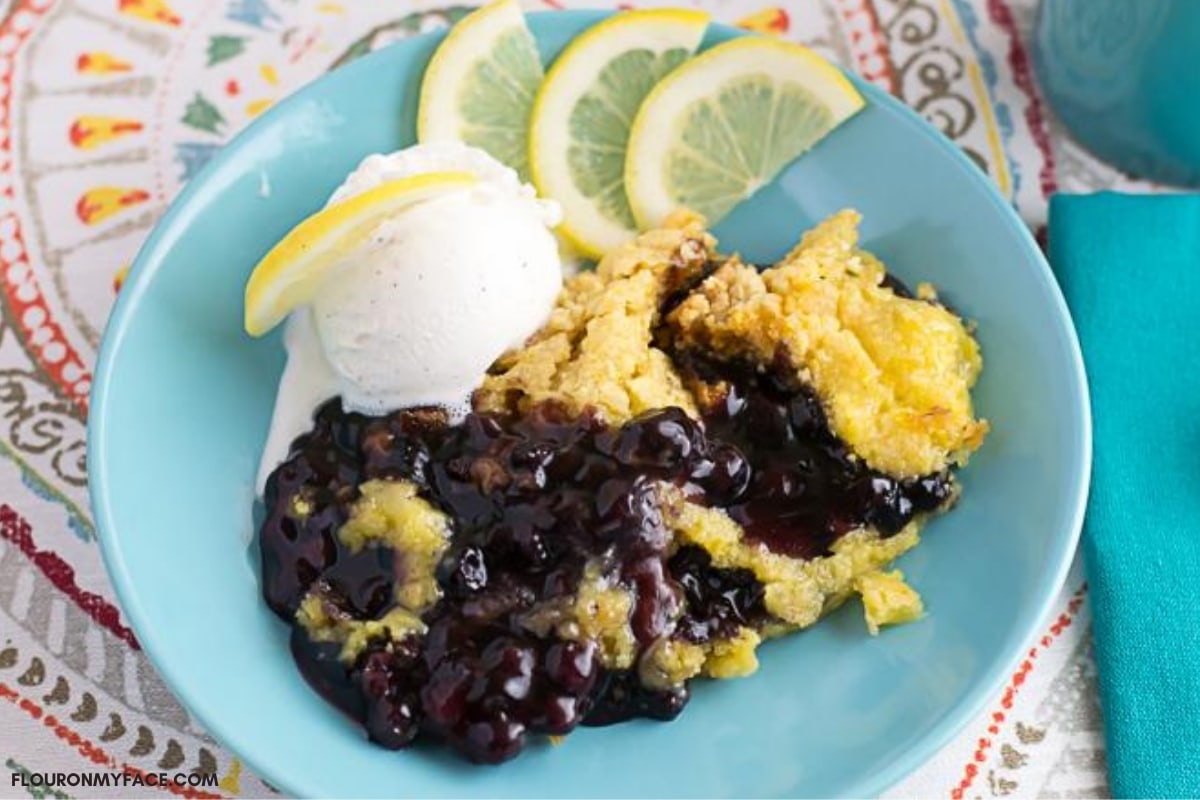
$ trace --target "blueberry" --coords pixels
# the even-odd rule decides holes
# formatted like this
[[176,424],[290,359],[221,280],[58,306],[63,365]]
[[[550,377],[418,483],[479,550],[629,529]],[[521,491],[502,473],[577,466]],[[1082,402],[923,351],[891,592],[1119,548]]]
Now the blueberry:
[[601,444],[604,451],[621,463],[629,466],[668,469],[681,464],[701,445],[703,438],[697,424],[680,409],[672,407],[661,411],[650,412],[627,423],[615,435],[605,438]]
[[869,481],[870,505],[867,515],[867,520],[875,525],[885,534],[896,533],[913,518],[915,511],[912,501],[903,490],[902,485],[894,479],[878,475]]
[[405,747],[415,739],[419,731],[419,718],[416,699],[410,695],[394,698],[384,698],[367,704],[365,725],[371,740],[389,749],[397,749]]
[[442,726],[453,727],[461,721],[466,710],[467,697],[475,675],[464,664],[455,660],[448,659],[432,672],[428,681],[422,688],[420,696],[424,712],[432,722]]
[[470,724],[461,745],[465,753],[476,762],[493,764],[503,762],[517,755],[525,744],[525,725],[502,712],[494,717]]
[[598,666],[596,658],[596,646],[594,642],[586,641],[581,643],[571,642],[555,643],[546,651],[545,668],[548,677],[564,690],[576,695],[581,695],[587,692],[595,682]]

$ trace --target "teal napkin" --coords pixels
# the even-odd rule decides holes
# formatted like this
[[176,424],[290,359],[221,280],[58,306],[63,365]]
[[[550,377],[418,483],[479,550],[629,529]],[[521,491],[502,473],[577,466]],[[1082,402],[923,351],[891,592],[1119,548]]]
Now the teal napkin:
[[1083,350],[1092,398],[1095,451],[1092,487],[1082,539],[1094,619],[1095,647],[1112,791],[1116,797],[1200,797],[1200,196],[1135,196],[1106,193],[1051,198],[1048,253],[1075,321]]

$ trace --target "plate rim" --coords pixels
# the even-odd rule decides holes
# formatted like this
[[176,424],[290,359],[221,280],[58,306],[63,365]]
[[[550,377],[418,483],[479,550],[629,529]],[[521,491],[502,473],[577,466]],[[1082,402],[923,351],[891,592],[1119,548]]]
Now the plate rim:
[[[122,610],[136,634],[146,656],[173,694],[209,734],[235,754],[257,775],[294,796],[311,796],[285,776],[263,768],[252,745],[244,748],[237,733],[215,716],[188,701],[186,684],[170,666],[170,656],[159,648],[143,613],[139,595],[127,571],[109,500],[106,449],[107,400],[114,361],[142,296],[170,253],[169,238],[194,197],[220,168],[249,145],[255,132],[302,103],[312,89],[332,80],[353,80],[359,71],[367,75],[373,62],[392,47],[415,47],[445,36],[445,28],[403,39],[323,74],[292,92],[232,137],[177,194],[136,253],[127,280],[109,314],[94,366],[87,427],[88,491],[104,564]],[[1026,224],[985,173],[953,143],[907,105],[843,67],[835,64],[871,102],[887,108],[919,135],[933,142],[973,182],[981,185],[990,202],[1020,241],[1027,258],[1037,263],[1036,275],[1062,322],[1062,333],[1076,391],[1074,401],[1081,433],[1075,457],[1080,467],[1073,483],[1074,504],[1063,536],[1059,531],[1055,569],[1044,571],[1036,585],[1040,598],[1035,611],[1018,621],[1007,645],[970,690],[932,728],[883,769],[848,782],[844,796],[877,797],[927,763],[977,716],[1020,662],[1027,645],[1049,617],[1072,564],[1079,541],[1091,485],[1093,438],[1090,392],[1077,332],[1068,306],[1046,258]],[[529,12],[525,16],[537,19],[564,18],[583,23],[596,22],[620,12],[588,8]],[[705,36],[706,48],[715,33],[722,40],[756,34],[711,20]]]

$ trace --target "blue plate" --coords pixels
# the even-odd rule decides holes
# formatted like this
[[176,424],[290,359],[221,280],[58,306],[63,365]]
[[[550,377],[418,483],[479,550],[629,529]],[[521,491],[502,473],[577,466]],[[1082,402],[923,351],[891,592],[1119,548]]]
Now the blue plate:
[[[208,730],[269,781],[294,794],[329,796],[440,796],[543,797],[875,795],[929,758],[994,693],[1037,628],[1064,576],[1079,532],[1090,463],[1090,415],[1077,341],[1058,289],[1027,230],[982,173],[932,128],[891,98],[866,85],[867,107],[718,227],[724,245],[758,261],[780,256],[815,220],[848,205],[864,212],[864,241],[905,281],[932,280],[978,328],[987,364],[975,397],[995,430],[962,476],[965,494],[957,510],[928,527],[925,544],[901,563],[929,605],[926,620],[869,638],[855,603],[808,632],[765,645],[760,673],[746,680],[701,683],[681,720],[671,724],[644,721],[574,733],[562,747],[538,746],[502,768],[478,768],[431,747],[396,754],[378,748],[304,685],[288,654],[285,627],[260,601],[251,523],[252,484],[284,356],[278,337],[252,342],[241,329],[243,285],[254,263],[294,224],[317,208],[364,155],[412,143],[419,79],[441,34],[414,38],[362,59],[305,88],[247,129],[187,186],[146,243],[110,320],[92,394],[89,460],[92,497],[106,560],[125,613],[161,674]],[[547,59],[603,13],[560,12],[532,15],[530,22]],[[710,42],[740,34],[716,27]]]

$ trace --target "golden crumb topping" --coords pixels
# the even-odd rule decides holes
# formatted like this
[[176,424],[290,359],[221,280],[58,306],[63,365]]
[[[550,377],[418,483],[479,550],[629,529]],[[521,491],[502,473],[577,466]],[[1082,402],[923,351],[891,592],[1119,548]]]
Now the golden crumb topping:
[[696,217],[679,215],[668,221],[668,227],[649,232],[607,254],[594,271],[582,272],[567,283],[547,324],[520,350],[501,356],[475,396],[475,406],[482,410],[524,409],[546,400],[558,401],[575,412],[591,406],[611,422],[618,423],[646,411],[675,405],[695,414],[695,407],[668,355],[653,345],[653,332],[658,322],[660,304],[672,290],[698,275],[711,256],[715,242]]
[[647,648],[639,664],[639,677],[645,686],[657,689],[673,688],[700,674],[719,679],[752,675],[758,668],[756,649],[764,638],[779,636],[814,624],[822,615],[838,607],[854,592],[862,594],[869,631],[876,634],[881,626],[915,620],[924,612],[919,595],[906,584],[900,572],[883,573],[880,569],[917,544],[920,521],[914,521],[894,537],[882,538],[872,529],[861,529],[845,535],[834,544],[831,555],[811,560],[797,559],[773,552],[761,544],[747,539],[741,527],[722,511],[689,503],[675,487],[662,486],[660,490],[667,512],[667,521],[677,546],[689,544],[704,548],[717,567],[749,569],[765,587],[764,606],[774,619],[759,629],[741,626],[732,635],[698,644],[677,639],[660,639]]
[[[749,360],[776,369],[782,364],[818,392],[835,433],[872,467],[900,478],[928,474],[964,461],[982,443],[988,424],[975,418],[969,393],[983,365],[978,346],[961,319],[937,303],[933,286],[920,284],[916,299],[898,295],[884,283],[885,269],[878,259],[858,247],[858,213],[844,210],[814,227],[779,264],[762,272],[733,256],[689,293],[666,318],[673,348],[702,352],[708,358]],[[715,242],[694,216],[678,215],[664,228],[646,233],[609,253],[592,272],[583,272],[568,282],[549,321],[524,347],[500,358],[476,395],[474,404],[482,410],[523,409],[545,400],[559,401],[575,412],[591,406],[614,425],[649,410],[675,405],[694,415],[705,397],[692,394],[669,355],[654,344],[664,300],[692,284],[714,258]]]
[[350,517],[338,532],[342,542],[354,553],[368,546],[385,546],[394,550],[402,564],[395,586],[395,603],[380,619],[368,620],[354,619],[322,593],[325,588],[319,584],[307,593],[297,610],[296,619],[313,641],[341,643],[340,659],[347,664],[355,661],[371,640],[380,639],[396,642],[409,635],[424,635],[426,628],[419,615],[441,597],[435,575],[438,562],[449,545],[450,529],[447,516],[418,496],[415,485],[406,481],[371,480],[359,486],[361,495],[352,508]]
[[756,650],[762,639],[762,634],[750,627],[740,626],[730,635],[709,640],[699,644],[676,638],[661,638],[652,643],[643,653],[638,666],[640,682],[649,688],[660,690],[681,686],[688,680],[698,675],[724,679],[750,676],[758,669]]
[[756,650],[762,639],[758,632],[748,627],[741,627],[733,637],[716,639],[711,642],[711,649],[704,665],[704,674],[712,678],[725,679],[749,676],[757,671],[758,665]]
[[[962,461],[982,443],[988,424],[974,417],[969,391],[983,366],[978,346],[961,320],[937,303],[902,297],[882,283],[886,272],[877,258],[858,248],[858,213],[844,210],[814,227],[781,263],[761,273],[733,259],[722,266],[668,316],[677,345],[720,357],[751,359],[764,366],[783,362],[819,394],[835,433],[872,467],[901,478],[937,472]],[[927,299],[934,297],[931,286],[923,285],[918,294]]]
[[644,686],[657,690],[669,689],[681,685],[686,681],[700,674],[704,667],[708,655],[704,646],[680,639],[660,638],[651,644],[643,654],[639,664],[639,679]]
[[830,555],[810,560],[792,558],[769,550],[765,545],[746,538],[741,527],[720,510],[688,503],[674,487],[664,487],[662,491],[667,511],[667,521],[678,544],[695,544],[707,551],[716,567],[749,569],[765,587],[765,608],[773,616],[793,629],[806,627],[846,600],[859,576],[879,569],[919,543],[920,520],[914,521],[893,537],[880,538],[876,531],[866,528],[848,533],[835,542]]
[[852,588],[861,595],[866,623],[871,635],[876,635],[882,626],[914,622],[924,615],[924,606],[919,594],[906,583],[902,572],[898,569],[888,572],[875,570],[857,576]]
[[562,638],[573,641],[593,641],[597,643],[599,660],[606,667],[612,669],[627,669],[633,666],[639,648],[630,625],[635,599],[629,589],[603,575],[597,562],[587,564],[576,593],[570,597],[553,600],[534,607],[522,618],[522,625],[536,635],[545,637],[552,631]]
[[447,516],[417,495],[417,486],[407,481],[370,480],[360,486],[361,495],[352,508],[350,517],[339,531],[340,538],[354,553],[371,543],[391,547],[403,559],[395,589],[398,605],[419,614],[438,600],[440,592],[436,579],[436,567],[449,544],[450,528]]
[[385,639],[392,642],[397,642],[409,635],[424,635],[427,626],[418,617],[408,610],[396,605],[379,619],[369,620],[356,619],[349,616],[334,603],[322,596],[319,590],[312,590],[303,598],[296,614],[296,620],[307,632],[312,641],[342,644],[339,654],[340,661],[347,664],[353,663],[372,640]]

